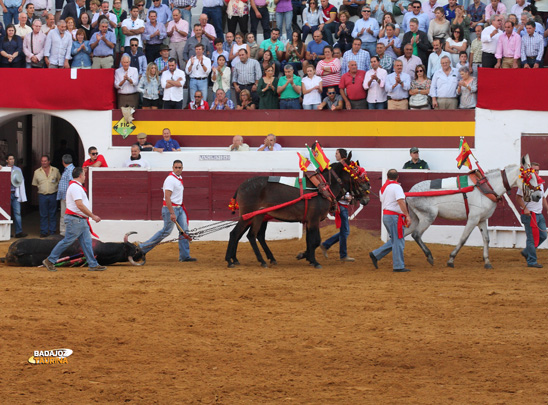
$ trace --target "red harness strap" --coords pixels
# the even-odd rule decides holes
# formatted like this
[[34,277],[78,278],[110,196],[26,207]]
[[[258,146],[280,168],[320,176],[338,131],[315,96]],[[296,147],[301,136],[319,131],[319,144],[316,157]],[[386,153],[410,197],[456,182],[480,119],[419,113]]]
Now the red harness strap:
[[384,209],[383,211],[383,215],[397,215],[398,217],[398,224],[397,222],[398,230],[398,239],[402,239],[404,237],[403,234],[403,228],[405,225],[405,221],[406,217],[404,214],[395,212],[390,210]]
[[[467,219],[469,215],[469,205],[467,196],[466,192],[462,192],[463,197],[465,206],[466,215]],[[461,190],[460,176],[457,176],[457,181],[459,190]],[[471,177],[470,175],[469,177]]]
[[[87,217],[72,211],[70,209],[66,208],[65,213],[65,215],[71,215],[79,217],[86,220],[90,230],[91,235],[92,235],[98,239],[99,239],[99,237],[93,230],[90,222],[89,217]],[[75,184],[79,186],[87,193],[86,189],[83,185],[76,181],[73,180],[69,182],[69,186],[73,184]]]
[[257,215],[263,214],[283,208],[287,206],[295,204],[304,199],[306,204],[308,200],[318,195],[318,192],[314,192],[312,193],[308,193],[303,195],[296,199],[274,206],[255,211],[242,215],[242,219],[245,221],[252,218]]

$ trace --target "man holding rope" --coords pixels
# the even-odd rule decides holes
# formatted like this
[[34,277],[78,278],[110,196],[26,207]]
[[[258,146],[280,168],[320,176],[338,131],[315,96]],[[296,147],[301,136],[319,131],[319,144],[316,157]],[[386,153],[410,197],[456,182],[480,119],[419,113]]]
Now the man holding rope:
[[177,222],[179,229],[182,229],[184,233],[179,236],[179,261],[184,262],[194,262],[198,260],[190,256],[189,241],[184,235],[188,232],[188,216],[183,203],[183,195],[184,189],[183,180],[181,176],[183,169],[183,164],[181,160],[175,160],[173,163],[172,171],[166,178],[163,185],[164,197],[162,212],[162,216],[164,223],[163,228],[159,231],[149,240],[140,244],[139,246],[145,254],[157,246],[160,242],[171,234],[174,226]]

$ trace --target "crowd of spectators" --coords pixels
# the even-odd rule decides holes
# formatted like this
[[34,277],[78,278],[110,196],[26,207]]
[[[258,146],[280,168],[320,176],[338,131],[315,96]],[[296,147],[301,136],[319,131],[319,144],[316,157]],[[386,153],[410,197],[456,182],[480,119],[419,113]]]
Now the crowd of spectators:
[[[538,1],[533,5],[520,0],[509,10],[498,0],[491,0],[488,5],[476,0],[465,7],[452,0],[442,7],[434,0],[417,1],[343,0],[339,10],[327,0],[275,0],[273,6],[266,0],[203,0],[202,14],[193,22],[194,0],[130,0],[128,10],[123,9],[121,0],[104,1],[94,0],[72,0],[63,7],[63,0],[39,0],[0,0],[5,24],[0,24],[0,67],[103,69],[114,68],[119,107],[216,110],[235,109],[431,109],[475,108],[476,103],[478,67],[501,68],[543,68],[548,32],[545,28],[548,8]],[[259,22],[263,29],[263,41],[257,40]]]

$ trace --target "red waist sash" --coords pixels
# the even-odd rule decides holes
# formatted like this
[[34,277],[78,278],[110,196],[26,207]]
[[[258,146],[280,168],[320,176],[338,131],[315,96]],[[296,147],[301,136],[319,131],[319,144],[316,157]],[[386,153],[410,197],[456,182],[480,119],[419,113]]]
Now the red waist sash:
[[71,210],[67,208],[65,211],[65,215],[71,215],[79,217],[86,220],[89,227],[90,231],[91,234],[98,239],[99,239],[99,235],[95,234],[91,226],[91,224],[89,218],[89,217],[82,216],[82,215],[72,211]]
[[404,214],[384,209],[383,211],[383,215],[397,215],[398,217],[398,221],[397,225],[398,229],[398,238],[401,239],[404,237],[403,234],[403,228],[405,225],[405,220],[406,216]]

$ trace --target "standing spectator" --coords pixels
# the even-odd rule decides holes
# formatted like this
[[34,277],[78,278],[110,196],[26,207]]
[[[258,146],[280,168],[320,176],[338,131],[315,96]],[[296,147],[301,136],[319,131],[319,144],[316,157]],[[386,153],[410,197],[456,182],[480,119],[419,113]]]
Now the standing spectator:
[[467,65],[459,69],[459,73],[462,79],[458,82],[457,93],[460,97],[459,109],[474,109],[476,106],[477,98],[476,94],[477,90],[477,79],[470,75],[470,71]]
[[73,160],[71,154],[66,154],[62,156],[62,162],[64,169],[59,182],[57,194],[57,200],[60,201],[60,226],[59,224],[60,235],[65,236],[65,228],[66,230],[65,222],[66,200],[66,194],[69,184],[72,179],[72,173],[74,169]]
[[192,26],[192,9],[196,7],[197,0],[170,0],[170,4],[173,10],[178,9],[182,18],[188,23],[188,27]]
[[410,25],[410,20],[414,18],[417,20],[418,30],[426,33],[428,31],[430,20],[427,14],[421,12],[422,4],[419,0],[415,0],[411,2],[412,8],[412,12],[405,13],[402,22],[402,29],[405,34],[411,30]]
[[32,28],[28,25],[27,24],[28,18],[26,14],[24,13],[20,13],[19,18],[19,22],[16,26],[16,35],[17,35],[23,40],[26,35],[32,32]]
[[462,28],[456,26],[452,33],[451,38],[449,38],[445,44],[445,50],[449,55],[451,60],[452,66],[456,66],[459,62],[459,56],[461,52],[466,51],[468,44],[467,40],[464,38],[464,34]]
[[164,90],[163,99],[163,109],[182,109],[183,101],[183,88],[186,80],[184,72],[177,68],[177,63],[174,58],[170,58],[168,64],[168,70],[164,71],[161,76],[161,85]]
[[190,76],[189,90],[191,101],[194,101],[194,95],[196,90],[200,90],[207,98],[208,86],[207,80],[211,71],[211,60],[204,56],[204,44],[197,44],[195,47],[195,51],[196,55],[191,57],[186,66],[186,73]]
[[462,30],[464,37],[469,45],[470,43],[470,18],[466,15],[464,11],[464,7],[459,4],[456,8],[456,13],[455,17],[451,23],[451,30],[454,31],[458,26]]
[[317,31],[320,24],[322,13],[318,7],[318,0],[311,0],[308,2],[308,6],[304,9],[302,17],[303,22],[302,29],[302,41],[305,42],[309,34]]
[[223,13],[223,0],[203,0],[202,3],[203,4],[202,13],[207,15],[208,19],[214,27],[216,32],[216,38],[223,39],[223,25],[222,21]]
[[15,176],[20,180],[19,183],[14,185],[12,181],[10,185],[11,191],[11,203],[12,216],[15,229],[15,238],[20,238],[25,237],[28,235],[22,231],[21,204],[22,203],[27,201],[24,178],[21,169],[15,165],[15,156],[12,154],[7,154],[7,167],[11,168],[12,172],[16,172]]
[[223,44],[223,50],[224,50],[230,53],[231,50],[234,43],[234,33],[228,31],[225,36],[225,40]]
[[410,155],[411,159],[405,163],[404,162],[403,169],[416,169],[429,170],[429,167],[427,162],[421,159],[420,160],[419,152],[419,148],[417,147],[414,147],[410,148]]
[[126,54],[124,54],[121,59],[121,66],[115,72],[114,86],[117,90],[117,96],[118,108],[129,106],[137,109],[139,102],[139,94],[138,90],[139,74],[137,69],[130,66],[131,58]]
[[275,70],[274,66],[269,66],[265,71],[265,76],[260,79],[258,84],[259,102],[259,109],[263,110],[266,109],[279,109],[279,101],[277,92],[278,78],[274,76]]
[[291,0],[274,0],[276,7],[276,25],[282,32],[285,24],[286,34],[286,39],[290,41],[292,30],[293,9]]
[[284,76],[279,79],[278,84],[277,91],[280,97],[280,109],[302,109],[299,101],[301,93],[301,78],[294,74],[293,66],[287,64],[284,68]]
[[349,61],[355,61],[357,64],[357,69],[365,72],[370,69],[370,57],[369,53],[361,48],[362,41],[357,37],[352,43],[352,48],[344,53],[343,58],[341,64],[341,74],[344,74],[348,72]]
[[387,76],[387,71],[380,67],[380,62],[378,56],[371,57],[371,69],[367,71],[363,83],[364,90],[368,90],[367,99],[368,109],[387,109],[387,94],[385,90],[385,80]]
[[303,105],[303,109],[308,110],[316,110],[322,100],[321,96],[322,90],[322,79],[318,76],[315,75],[315,69],[312,65],[308,65],[306,69],[306,76],[302,80]]
[[363,18],[356,21],[352,35],[355,38],[360,38],[362,41],[362,49],[363,49],[369,52],[370,56],[376,55],[376,51],[377,37],[380,29],[377,20],[371,17],[371,8],[367,5],[362,8],[361,14]]
[[93,60],[92,69],[109,69],[113,67],[114,60],[113,55],[113,50],[116,45],[116,38],[114,33],[108,30],[108,22],[105,20],[99,24],[99,32],[93,34],[90,42],[90,46],[93,52]]
[[543,53],[544,55],[543,37],[535,31],[535,23],[529,20],[526,24],[526,29],[527,35],[522,37],[521,52],[521,62],[523,68],[543,68]]
[[224,90],[219,88],[216,92],[216,97],[210,108],[210,110],[232,110],[234,109],[234,105],[233,101],[226,97],[225,91]]
[[344,11],[339,14],[339,23],[337,23],[337,30],[334,37],[338,40],[337,43],[339,47],[343,53],[350,49],[352,45],[353,39],[354,39],[352,35],[354,28],[355,23],[349,20],[349,16],[348,12]]
[[203,94],[200,90],[197,90],[194,94],[194,100],[190,102],[189,103],[187,107],[188,109],[193,110],[209,110],[210,108],[206,100],[204,99]]
[[485,9],[485,18],[486,20],[490,20],[492,16],[497,15],[498,15],[502,16],[507,14],[507,10],[505,5],[499,0],[490,0],[490,4],[487,5]]
[[46,39],[46,35],[41,31],[42,24],[40,20],[36,19],[33,23],[32,27],[33,31],[30,35],[26,36],[23,42],[23,51],[26,57],[27,68],[36,67],[44,67],[45,63],[43,59],[44,55],[44,51]]
[[[145,6],[145,1],[143,0],[138,0],[135,4],[134,6],[137,6],[139,11],[138,14],[138,18],[144,21],[148,20],[147,19],[148,11],[146,7]],[[146,6],[149,7],[153,4],[151,0],[147,0],[146,2]],[[132,0],[128,0],[128,10],[131,10],[132,6],[130,4]]]
[[42,31],[46,36],[52,30],[56,28],[55,19],[55,15],[53,14],[48,14],[46,18],[46,24],[42,26],[41,32]]
[[525,7],[526,7],[531,4],[528,1],[524,0],[516,0],[516,4],[513,5],[510,10],[510,13],[520,17],[523,12],[524,12]]
[[75,21],[72,17],[68,17],[65,21],[67,27],[66,32],[70,34],[71,36],[72,41],[75,41],[76,39],[76,28]]
[[287,63],[291,64],[294,68],[294,71],[297,72],[303,68],[303,64],[306,53],[306,46],[301,40],[301,35],[295,30],[292,34],[292,39],[288,42],[287,47],[286,55]]
[[78,22],[78,26],[82,29],[84,30],[86,40],[90,40],[91,38],[91,25],[89,15],[86,13],[82,13],[79,18]]
[[481,37],[483,29],[483,25],[477,25],[475,28],[476,38],[472,42],[470,49],[470,55],[469,60],[470,70],[475,77],[477,77],[477,71],[480,66],[481,68],[482,58],[482,46]]
[[451,67],[451,63],[448,56],[443,56],[441,60],[441,69],[436,72],[433,76],[430,91],[430,95],[432,98],[432,104],[435,109],[457,109],[458,103],[456,90],[458,85],[459,77],[458,73],[455,69]]
[[263,31],[263,36],[265,40],[270,38],[270,13],[269,13],[266,0],[250,0],[250,6],[251,8],[249,12],[251,21],[251,32],[256,39],[257,35],[257,28],[260,20]]
[[139,47],[142,48],[143,46],[142,35],[145,30],[145,24],[143,20],[138,18],[139,10],[137,6],[132,6],[130,14],[130,18],[128,18],[122,22],[122,32],[125,36],[125,42],[124,47],[129,47],[131,39],[136,38],[138,41]]
[[426,32],[421,31],[418,29],[419,25],[419,21],[415,18],[412,18],[409,22],[409,26],[410,30],[404,34],[402,41],[402,46],[405,49],[406,44],[411,44],[413,48],[413,55],[418,56],[421,60],[424,65],[428,65],[428,55],[430,48],[430,43],[427,36]]
[[521,36],[514,31],[514,23],[508,20],[504,25],[505,33],[500,36],[498,40],[495,56],[497,60],[495,68],[518,68],[521,55]]
[[435,11],[437,8],[442,7],[437,1],[438,0],[428,0],[423,2],[422,7],[423,13],[427,15],[429,19],[430,20],[434,20],[432,19],[436,18]]
[[225,51],[222,47],[224,42],[220,39],[215,39],[214,44],[215,49],[212,54],[212,67],[216,67],[217,65],[217,60],[220,55],[224,56],[226,61],[230,60],[229,52]]
[[237,56],[240,49],[246,49],[248,53],[249,56],[250,53],[250,49],[248,45],[244,41],[244,34],[238,31],[235,35],[235,42],[233,43],[231,48],[229,52],[229,60],[232,62],[233,59]]
[[483,27],[486,20],[485,17],[485,4],[480,0],[473,0],[473,3],[468,6],[466,13],[470,19],[470,28],[475,31],[475,29],[478,25]]
[[103,155],[99,154],[97,148],[93,146],[92,146],[88,148],[88,152],[89,158],[83,163],[82,168],[91,167],[98,167],[107,168],[108,166],[106,160]]
[[[48,12],[46,10],[42,9],[38,13],[35,7],[39,4],[37,3],[36,5],[32,3],[28,2],[27,2],[25,6],[26,13],[28,18],[27,21],[27,25],[31,26],[32,28],[32,25],[35,20],[40,20],[42,23],[42,19],[43,17],[45,23],[45,16]],[[47,5],[48,4],[48,0],[43,2]],[[41,7],[43,7],[42,4]]]
[[141,93],[143,98],[142,105],[142,109],[151,109],[156,110],[161,107],[160,102],[160,92],[162,88],[161,85],[158,72],[158,69],[155,63],[151,62],[147,67],[146,72],[140,79],[138,87],[139,92]]
[[434,39],[438,39],[444,41],[450,37],[450,23],[445,17],[444,9],[441,7],[437,7],[435,10],[435,18],[430,21],[428,32],[428,39],[432,44]]
[[391,23],[386,25],[385,31],[385,35],[382,39],[381,37],[378,42],[385,45],[385,51],[386,55],[390,57],[394,60],[398,58],[401,54],[401,45],[402,45],[401,41],[395,34],[395,25]]
[[483,30],[481,35],[482,49],[482,67],[487,68],[492,68],[496,66],[497,60],[495,55],[499,38],[503,33],[500,29],[502,22],[502,17],[499,15],[493,15],[491,18],[491,25]]
[[385,53],[386,48],[384,44],[382,43],[378,43],[376,47],[376,53],[378,58],[380,62],[380,66],[388,72],[386,73],[392,73],[393,67],[393,63],[394,59]]
[[44,57],[46,64],[49,68],[70,68],[69,61],[71,58],[72,42],[72,38],[71,34],[66,32],[66,21],[60,20],[57,25],[57,29],[52,30],[47,36],[44,52]]
[[403,72],[407,73],[411,78],[412,80],[415,79],[415,70],[417,66],[422,65],[421,59],[417,56],[413,55],[413,46],[410,44],[406,44],[403,48],[405,54],[396,59],[401,61],[403,65]]
[[169,128],[164,128],[162,133],[163,139],[157,141],[154,147],[154,151],[162,153],[165,151],[167,152],[172,151],[180,151],[181,149],[179,144],[176,140],[171,138],[171,132]]
[[211,79],[213,83],[212,91],[216,94],[217,90],[220,89],[224,90],[227,97],[230,98],[231,80],[231,69],[227,65],[226,59],[224,55],[220,55],[217,59],[217,66],[212,68],[212,74]]
[[333,46],[333,35],[336,31],[337,27],[337,8],[328,2],[329,0],[321,0],[321,5],[320,10],[322,14],[320,20],[320,24],[318,28],[322,34],[324,39],[329,45]]
[[35,170],[31,185],[38,187],[39,208],[40,216],[40,237],[46,237],[55,234],[57,226],[56,227],[57,194],[59,181],[61,176],[58,169],[50,165],[50,159],[48,155],[41,156],[41,167]]
[[344,100],[346,109],[350,110],[367,109],[366,95],[367,95],[363,87],[363,83],[365,78],[365,71],[358,70],[357,61],[350,61],[348,64],[348,72],[342,75],[340,83],[340,94]]
[[157,58],[159,57],[159,53],[160,47],[163,43],[163,41],[167,36],[165,25],[161,23],[157,20],[157,16],[156,11],[152,10],[153,11],[149,11],[148,17],[149,17],[148,21],[145,25],[145,30],[143,34],[143,40],[145,41],[146,45],[145,51],[147,63],[153,62]]
[[[205,37],[213,44],[216,39],[216,33],[215,29],[212,25],[208,23],[208,18],[206,14],[201,14],[199,18],[199,22],[202,27],[202,32]],[[191,34],[194,35],[194,33]]]
[[115,51],[117,55],[123,52],[123,47],[125,43],[125,36],[122,31],[122,23],[127,17],[127,12],[122,7],[122,0],[114,0],[113,5],[113,9],[112,7],[111,13],[115,15],[117,23],[116,27],[114,31],[116,39],[116,49]]
[[196,45],[202,44],[204,48],[204,56],[209,58],[212,53],[212,49],[210,41],[203,34],[203,30],[200,24],[194,24],[194,33],[195,35],[188,39],[184,48],[183,55],[185,61],[189,61],[191,57],[196,56]]
[[432,42],[433,48],[433,52],[429,55],[428,63],[427,76],[431,79],[437,70],[438,71],[441,67],[441,60],[444,56],[450,59],[450,55],[446,52],[442,50],[441,43],[440,39],[436,39]]
[[142,132],[137,135],[137,144],[141,152],[142,151],[153,151],[154,147],[151,143],[147,142],[147,134]]
[[[101,8],[93,15],[91,24],[92,28],[96,28],[100,22],[99,18],[103,16],[108,18],[109,28],[113,30],[118,27],[118,22],[117,17],[113,13],[109,12],[109,3],[107,0],[103,0],[101,4]],[[138,11],[137,14],[138,16]]]
[[259,51],[258,56],[260,61],[263,57],[264,53],[268,50],[271,51],[272,55],[273,62],[276,66],[279,71],[280,67],[280,63],[279,60],[283,59],[283,56],[285,49],[284,43],[279,40],[280,32],[279,28],[273,28],[271,32],[270,38],[262,41]]
[[239,25],[240,32],[247,33],[248,29],[248,21],[249,17],[248,0],[224,0],[227,4],[227,9],[226,9],[228,18],[227,19],[228,31],[234,34],[237,33],[236,26]]
[[268,134],[263,143],[257,150],[258,151],[278,151],[282,150],[282,146],[278,143],[276,141],[276,135],[272,134]]
[[330,46],[326,46],[323,51],[325,58],[319,61],[316,68],[316,74],[322,78],[322,85],[323,89],[322,96],[324,98],[327,92],[327,87],[334,87],[337,93],[339,92],[339,84],[341,76],[340,72],[341,70],[341,66],[340,62],[337,58],[333,58],[333,48]]
[[388,110],[408,110],[408,105],[409,92],[411,85],[411,77],[407,74],[403,72],[403,64],[400,60],[396,60],[394,64],[394,72],[388,75],[385,80],[385,88],[388,98]]
[[449,22],[452,22],[455,17],[457,4],[457,0],[448,0],[448,4],[444,6],[443,6],[445,17]]
[[77,40],[73,41],[71,55],[72,53],[72,68],[91,69],[92,64],[91,60],[90,55],[92,51],[90,46],[89,41],[85,40],[85,31],[80,28],[77,32],[76,36]]
[[178,66],[184,66],[185,61],[184,52],[189,33],[190,26],[186,20],[181,18],[181,12],[177,9],[172,11],[173,20],[169,22],[166,31],[170,41],[170,47],[171,49],[169,54],[170,58],[175,58]]
[[123,167],[134,168],[150,168],[150,164],[144,159],[142,157],[140,153],[140,150],[139,145],[135,144],[131,146],[131,155],[129,159],[125,162],[124,161]]
[[239,99],[239,94],[241,90],[245,89],[249,90],[255,103],[257,103],[258,97],[256,92],[258,83],[262,76],[262,74],[259,63],[255,59],[250,59],[246,49],[240,49],[239,54],[239,62],[232,65],[232,72],[233,76],[232,78],[233,86],[235,90],[238,101]]
[[3,20],[6,27],[11,24],[16,25],[19,23],[19,15],[23,9],[22,4],[22,0],[1,0],[0,5],[3,10]]
[[172,17],[172,13],[170,9],[167,5],[162,3],[161,0],[153,0],[153,4],[148,10],[148,19],[150,19],[150,14],[153,10],[157,15],[157,22],[165,27],[169,21],[171,21]]
[[409,99],[409,106],[411,110],[420,109],[431,109],[430,102],[428,95],[430,94],[431,80],[427,78],[426,73],[426,69],[424,65],[418,65],[415,70],[415,79],[411,83],[411,87],[409,91],[410,98]]
[[70,16],[74,21],[78,21],[81,14],[85,13],[85,0],[74,0],[67,3],[64,8],[61,14],[60,19],[66,21]]

